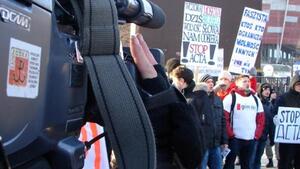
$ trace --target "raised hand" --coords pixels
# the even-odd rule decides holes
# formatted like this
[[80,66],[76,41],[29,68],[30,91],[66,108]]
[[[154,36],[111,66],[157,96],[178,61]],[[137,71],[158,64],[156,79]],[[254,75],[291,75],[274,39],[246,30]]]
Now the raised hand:
[[157,77],[157,73],[153,66],[153,61],[151,58],[152,56],[154,60],[154,58],[150,52],[148,47],[140,34],[141,43],[140,41],[136,36],[131,36],[130,43],[130,50],[134,61],[143,79],[151,79]]

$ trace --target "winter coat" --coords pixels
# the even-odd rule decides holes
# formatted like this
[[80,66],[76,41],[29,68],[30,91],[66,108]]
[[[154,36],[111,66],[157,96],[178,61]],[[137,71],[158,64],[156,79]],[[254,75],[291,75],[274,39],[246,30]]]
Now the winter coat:
[[[170,104],[170,105],[153,109],[148,112],[149,117],[153,128],[156,142],[157,164],[157,169],[176,169],[176,166],[174,166],[174,161],[175,153],[179,158],[181,163],[187,169],[191,168],[196,168],[200,164],[203,152],[203,143],[202,139],[199,135],[199,129],[196,124],[198,123],[192,108],[185,101],[184,97],[182,96],[184,101]],[[169,88],[170,86],[167,79],[161,66],[156,65],[155,68],[158,73],[158,77],[151,79],[146,79],[141,82],[141,87],[150,94],[153,95],[163,91]],[[150,96],[141,93],[143,99]]]
[[270,138],[274,138],[275,125],[274,125],[273,121],[272,108],[273,108],[272,104],[269,100],[265,98],[266,99],[261,99],[261,103],[262,102],[265,115],[265,126],[264,130],[260,139],[260,141],[266,141],[269,135]]
[[206,91],[202,89],[197,89],[190,93],[185,93],[185,95],[189,104],[193,107],[198,116],[198,117],[200,120],[199,125],[202,129],[204,132],[205,142],[206,148],[211,148],[213,147],[212,142],[214,136],[213,135],[213,124],[212,107],[209,105],[211,104],[209,99],[208,96],[207,91]]
[[212,93],[209,94],[209,99],[211,104],[210,104],[212,108],[212,112],[213,124],[213,140],[208,144],[211,146],[216,147],[224,144],[228,144],[228,139],[226,131],[226,123],[224,113],[222,100],[212,92]]

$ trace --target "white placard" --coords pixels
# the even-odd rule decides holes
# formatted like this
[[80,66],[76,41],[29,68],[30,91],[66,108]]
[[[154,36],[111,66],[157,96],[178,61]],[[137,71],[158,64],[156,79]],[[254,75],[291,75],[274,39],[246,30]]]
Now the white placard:
[[[182,40],[181,47],[181,63],[190,66],[199,66],[200,73],[202,71],[214,70],[219,62],[218,46],[219,46],[220,23],[221,17],[221,8],[214,7],[190,2],[185,2],[183,22]],[[216,74],[212,72],[207,72],[212,75]]]
[[39,81],[40,71],[41,51],[41,47],[37,46],[13,38],[12,37],[10,41],[9,56],[8,70],[7,79],[7,96],[12,97],[30,98],[32,99],[38,97]]
[[289,143],[300,144],[300,108],[284,107],[279,107],[278,110],[277,119],[279,124],[276,125],[275,136],[273,137],[275,137],[274,141],[276,142],[283,143]]
[[248,74],[250,69],[254,67],[257,56],[260,46],[265,27],[268,20],[269,14],[261,11],[245,7],[240,24],[231,59],[228,71],[240,74]]

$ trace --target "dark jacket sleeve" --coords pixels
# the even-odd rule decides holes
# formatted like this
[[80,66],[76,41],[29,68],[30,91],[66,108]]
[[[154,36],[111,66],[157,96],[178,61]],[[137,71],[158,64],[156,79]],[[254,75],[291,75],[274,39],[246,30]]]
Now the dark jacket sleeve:
[[272,119],[271,123],[273,124],[273,127],[270,132],[269,137],[271,146],[272,145],[276,144],[274,142],[275,129],[276,127],[274,123],[273,123],[273,119],[276,114],[277,116],[278,110],[278,109],[280,106],[284,106],[285,105],[284,96],[281,96],[277,99],[276,100],[274,105],[272,105],[271,113],[272,111]]
[[169,88],[170,86],[170,85],[168,81],[167,77],[162,66],[158,64],[156,65],[154,65],[154,67],[157,73],[157,77],[149,79],[144,79],[141,81],[141,85],[144,90],[153,95],[163,91]]
[[274,106],[270,103],[271,104],[270,109],[269,120],[268,124],[269,123],[268,125],[269,129],[269,134],[268,132],[269,136],[270,144],[271,146],[275,144],[274,142],[275,128],[275,124],[273,122],[273,117],[274,117],[272,113],[274,108]]
[[185,103],[176,103],[171,105],[172,117],[172,125],[173,130],[171,138],[173,147],[179,158],[181,162],[186,168],[191,169],[196,168],[200,164],[205,150],[203,134],[197,124],[199,123],[198,119],[192,107]]

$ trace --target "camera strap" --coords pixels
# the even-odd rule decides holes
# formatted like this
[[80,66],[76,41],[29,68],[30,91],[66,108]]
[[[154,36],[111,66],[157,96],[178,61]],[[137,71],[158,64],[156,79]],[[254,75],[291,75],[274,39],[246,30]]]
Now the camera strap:
[[113,149],[118,163],[118,168],[123,169],[151,169],[156,168],[156,157],[154,136],[151,124],[145,108],[133,81],[123,61],[119,55],[120,44],[117,13],[114,0],[84,0],[79,3],[83,3],[83,19],[81,27],[81,35],[82,40],[80,44],[92,86],[93,90],[101,116],[104,122],[104,126]]

